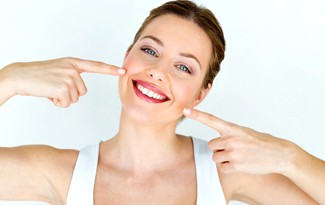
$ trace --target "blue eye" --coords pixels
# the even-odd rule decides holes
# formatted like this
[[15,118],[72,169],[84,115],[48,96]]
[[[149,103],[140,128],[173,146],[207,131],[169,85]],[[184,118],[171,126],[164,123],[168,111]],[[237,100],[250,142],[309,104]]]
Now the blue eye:
[[158,56],[154,50],[150,48],[141,48],[141,50],[142,50],[148,54],[154,56],[154,57],[158,57]]
[[190,69],[186,66],[182,64],[177,66],[181,71],[191,74],[191,73]]

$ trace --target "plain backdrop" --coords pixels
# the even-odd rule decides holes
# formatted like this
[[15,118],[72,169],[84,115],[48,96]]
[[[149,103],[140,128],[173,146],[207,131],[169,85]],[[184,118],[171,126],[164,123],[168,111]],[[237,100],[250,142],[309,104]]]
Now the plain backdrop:
[[[314,155],[325,160],[325,54],[325,6],[323,0],[274,0],[270,1],[242,0],[200,0],[196,2],[204,5],[213,11],[223,27],[227,43],[226,58],[222,64],[222,68],[207,99],[198,108],[209,112],[226,120],[293,141]],[[137,0],[108,1],[104,0],[58,0],[54,1],[42,0],[0,0],[0,67],[19,61],[34,61],[69,56],[102,61],[111,64],[122,65],[124,55],[138,28],[151,9],[166,1],[160,0],[151,1]],[[0,108],[0,146],[15,146],[27,144],[46,144],[60,148],[73,148],[78,149],[88,144],[112,137],[117,131],[119,121],[120,105],[118,94],[116,77],[94,74],[82,74],[88,89],[88,94],[80,99],[78,103],[67,109],[55,108],[49,100],[30,97],[14,97]],[[218,136],[213,130],[190,120],[186,120],[178,126],[178,132],[186,135],[190,135],[208,140]],[[18,203],[0,202],[1,205]],[[43,204],[33,202],[29,205]],[[234,205],[240,203],[230,202]]]

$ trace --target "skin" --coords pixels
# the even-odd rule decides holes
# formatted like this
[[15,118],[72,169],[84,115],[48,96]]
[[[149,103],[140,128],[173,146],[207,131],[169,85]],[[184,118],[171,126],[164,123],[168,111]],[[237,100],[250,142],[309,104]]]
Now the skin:
[[[7,88],[7,92],[1,94],[0,105],[14,95],[30,95],[49,98],[56,106],[68,107],[87,91],[80,75],[81,72],[96,72],[120,76],[119,89],[122,105],[119,131],[113,138],[101,143],[97,175],[95,185],[95,204],[196,204],[196,182],[192,143],[191,139],[174,133],[178,120],[183,114],[210,127],[222,135],[209,142],[209,147],[215,151],[212,159],[216,162],[221,183],[227,201],[238,200],[252,204],[317,204],[311,197],[323,204],[324,199],[319,190],[325,189],[320,182],[324,181],[324,162],[310,155],[292,143],[281,139],[224,121],[210,114],[192,109],[205,98],[211,88],[202,88],[202,82],[207,69],[211,52],[211,43],[205,33],[193,23],[172,15],[166,15],[157,18],[146,27],[139,40],[125,56],[123,67],[126,71],[125,75],[119,74],[120,68],[102,63],[70,58],[60,59],[44,62],[12,64],[0,70],[0,89]],[[45,146],[25,146],[13,148],[0,148],[0,179],[0,199],[17,200],[32,200],[45,201],[51,204],[65,204],[69,185],[78,153],[76,150],[60,150]],[[132,80],[140,80],[148,83],[166,94],[170,100],[162,103],[152,103],[136,95]],[[186,73],[182,64],[191,70],[191,74]]]
[[[98,176],[102,180],[98,180],[99,184],[96,189],[95,201],[102,205],[106,202],[128,204],[195,204],[196,198],[196,188],[195,167],[192,143],[190,138],[174,134],[178,119],[182,116],[184,107],[188,106],[193,107],[203,100],[209,89],[200,89],[210,59],[203,54],[207,51],[211,52],[210,41],[203,31],[193,23],[173,16],[167,15],[156,19],[146,27],[138,41],[126,56],[123,65],[127,72],[119,81],[119,88],[122,104],[120,128],[116,136],[101,145],[106,148],[101,155],[104,161],[100,160],[99,166],[111,167],[110,171],[100,172]],[[136,79],[147,82],[163,91],[170,98],[166,103],[152,103],[139,98],[135,93],[132,81]],[[184,64],[192,70],[191,74],[184,72],[179,67]],[[184,54],[190,54],[198,57],[200,64],[192,58],[184,57]],[[145,48],[153,49],[154,53],[142,50]],[[178,27],[177,31],[173,30],[174,26]],[[182,35],[186,32],[190,35]],[[116,184],[121,185],[116,188]]]
[[212,158],[216,163],[218,168],[221,181],[227,201],[232,200],[237,200],[252,204],[324,204],[325,196],[321,193],[325,188],[324,182],[325,178],[325,162],[311,155],[292,142],[264,133],[258,132],[252,129],[227,122],[208,113],[202,112],[197,110],[185,109],[184,114],[188,117],[206,125],[215,130],[220,136],[214,139],[209,142],[209,148],[214,151]]
[[[20,146],[22,147],[4,148],[0,148],[0,161],[1,165],[0,172],[0,199],[7,200],[28,200],[43,201],[52,204],[65,204],[67,193],[76,159],[78,155],[78,151],[74,150],[60,150],[47,146]],[[118,67],[95,61],[84,60],[75,58],[62,58],[48,61],[27,63],[13,63],[0,70],[0,88],[1,92],[0,101],[0,105],[13,96],[18,95],[23,95],[49,98],[55,106],[62,107],[68,107],[70,104],[78,101],[79,97],[85,94],[87,90],[83,81],[80,75],[83,72],[90,72],[113,75],[121,75],[126,71]]]
[[84,72],[105,74],[112,75],[124,75],[125,70],[112,65],[105,64],[105,63],[74,58],[63,58],[52,60],[39,62],[15,63],[9,65],[1,69],[0,82],[0,86],[7,89],[1,89],[5,92],[0,95],[0,106],[10,98],[16,95],[22,95],[40,97],[46,97],[50,99],[56,107],[68,107],[73,103],[77,102],[80,96],[85,95],[87,91],[86,87],[80,75],[80,74]]

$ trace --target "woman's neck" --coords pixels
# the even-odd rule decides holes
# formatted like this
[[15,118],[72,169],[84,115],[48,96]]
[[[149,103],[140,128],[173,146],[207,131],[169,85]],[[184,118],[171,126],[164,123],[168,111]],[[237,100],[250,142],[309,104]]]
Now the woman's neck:
[[177,122],[161,124],[155,123],[141,122],[129,117],[122,111],[119,132],[111,139],[107,142],[108,146],[106,150],[109,152],[110,158],[111,160],[115,159],[121,166],[134,174],[142,174],[145,172],[154,172],[177,163],[177,160],[180,154],[184,152],[184,138],[176,135],[175,132]]

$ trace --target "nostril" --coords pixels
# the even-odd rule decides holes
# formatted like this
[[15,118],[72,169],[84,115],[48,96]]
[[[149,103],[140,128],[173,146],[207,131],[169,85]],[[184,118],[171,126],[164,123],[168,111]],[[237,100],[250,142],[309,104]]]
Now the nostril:
[[165,78],[164,74],[158,72],[150,71],[148,73],[147,71],[147,76],[157,81],[162,82],[166,79]]

